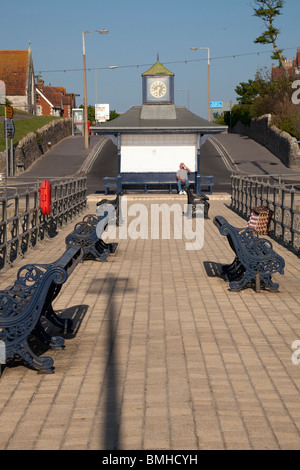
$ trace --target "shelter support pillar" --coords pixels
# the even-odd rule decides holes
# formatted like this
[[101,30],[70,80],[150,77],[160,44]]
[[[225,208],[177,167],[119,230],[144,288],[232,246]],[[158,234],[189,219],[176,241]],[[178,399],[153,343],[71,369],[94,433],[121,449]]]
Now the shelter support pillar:
[[200,180],[200,152],[201,144],[202,144],[201,140],[203,136],[202,134],[198,134],[197,137],[196,157],[196,163],[195,182],[195,194],[199,194],[201,193]]
[[118,133],[117,138],[117,150],[118,166],[117,183],[116,181],[117,186],[117,190],[116,191],[118,195],[120,193],[122,189],[121,180],[121,135],[122,134]]

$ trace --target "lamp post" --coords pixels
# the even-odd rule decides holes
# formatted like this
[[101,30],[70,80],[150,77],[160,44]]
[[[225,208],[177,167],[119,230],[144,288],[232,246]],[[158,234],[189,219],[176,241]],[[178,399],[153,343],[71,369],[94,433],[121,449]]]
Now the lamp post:
[[97,68],[95,68],[95,104],[99,103],[98,102],[97,89]]
[[199,49],[206,49],[208,53],[208,121],[212,120],[210,118],[210,49],[207,47],[190,47],[191,52],[192,51],[195,51]]
[[84,129],[85,145],[85,149],[89,149],[88,123],[87,102],[87,91],[86,70],[86,64],[85,43],[85,34],[98,32],[100,34],[106,34],[110,31],[103,29],[103,30],[87,31],[82,32],[83,50],[83,62],[84,84]]

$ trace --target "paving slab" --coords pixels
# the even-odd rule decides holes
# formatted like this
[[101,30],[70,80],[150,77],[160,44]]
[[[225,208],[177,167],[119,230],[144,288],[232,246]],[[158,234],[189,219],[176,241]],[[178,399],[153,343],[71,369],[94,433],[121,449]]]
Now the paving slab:
[[[66,350],[46,352],[54,358],[55,374],[41,375],[23,366],[5,368],[0,379],[0,450],[130,450],[293,449],[300,449],[300,417],[299,382],[300,366],[292,363],[292,343],[300,338],[300,322],[299,257],[272,240],[274,249],[286,260],[285,274],[274,276],[280,285],[279,292],[255,292],[251,287],[239,292],[230,292],[228,283],[217,274],[219,264],[233,261],[233,253],[213,222],[213,216],[222,215],[233,225],[243,228],[247,223],[230,209],[230,198],[227,194],[210,196],[209,220],[204,220],[204,244],[200,250],[186,250],[186,238],[157,239],[125,237],[119,240],[117,251],[109,257],[107,262],[85,261],[78,265],[54,302],[56,311],[75,320],[75,331],[66,338]],[[69,225],[58,232],[57,236],[29,252],[10,269],[0,274],[1,287],[5,287],[13,281],[19,268],[28,262],[52,262],[65,251],[64,239],[74,226]],[[154,195],[128,195],[128,204],[138,232],[138,204],[150,215],[153,204],[185,204],[186,197]],[[86,213],[95,213],[99,195],[90,195]]]

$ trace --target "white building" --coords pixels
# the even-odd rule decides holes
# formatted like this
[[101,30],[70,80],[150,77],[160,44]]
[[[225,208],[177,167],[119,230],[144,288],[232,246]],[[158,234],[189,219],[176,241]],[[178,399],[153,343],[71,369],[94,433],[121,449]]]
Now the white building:
[[143,106],[134,106],[117,118],[99,126],[91,128],[94,133],[105,135],[110,138],[116,143],[118,151],[118,193],[121,189],[123,183],[148,183],[176,180],[176,173],[182,161],[191,169],[190,180],[195,183],[195,192],[200,191],[200,149],[204,135],[225,132],[228,127],[212,123],[194,114],[184,107],[177,107],[174,103],[174,74],[166,69],[158,60],[149,70],[142,74],[143,98]]

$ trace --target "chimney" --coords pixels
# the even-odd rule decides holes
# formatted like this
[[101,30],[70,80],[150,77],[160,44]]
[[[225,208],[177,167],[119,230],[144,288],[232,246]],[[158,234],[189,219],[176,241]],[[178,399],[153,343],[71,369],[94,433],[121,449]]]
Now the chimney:
[[298,48],[297,51],[297,56],[296,60],[298,68],[300,65],[300,48]]
[[39,79],[37,83],[37,86],[40,91],[43,92],[44,85],[44,81],[41,79]]

